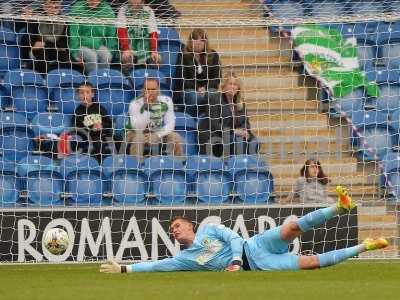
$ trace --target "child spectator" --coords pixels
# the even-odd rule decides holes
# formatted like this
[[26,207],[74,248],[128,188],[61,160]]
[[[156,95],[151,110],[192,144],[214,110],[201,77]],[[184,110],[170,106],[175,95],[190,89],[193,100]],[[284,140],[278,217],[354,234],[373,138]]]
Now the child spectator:
[[[72,58],[79,63],[83,65],[86,73],[90,73],[91,71],[95,70],[97,66],[100,68],[109,68],[114,52],[117,48],[116,28],[110,24],[97,24],[77,23],[75,22],[69,25],[70,49]],[[115,15],[110,5],[104,0],[78,0],[72,7],[70,14],[71,17],[78,17],[96,20],[107,19],[114,19]]]
[[190,35],[186,46],[183,53],[178,58],[174,87],[174,100],[175,104],[184,104],[185,111],[193,116],[200,115],[208,104],[210,95],[216,92],[220,84],[221,72],[220,60],[217,52],[210,47],[206,32],[202,29],[194,29]]
[[[210,104],[205,117],[200,118],[199,123],[199,142],[201,154],[209,154],[206,146],[211,144],[212,152],[215,156],[221,156],[223,153],[223,144],[230,144],[230,154],[255,154],[258,150],[258,145],[256,140],[250,129],[250,124],[246,112],[245,106],[241,99],[241,92],[242,88],[240,79],[232,72],[225,80],[221,87],[221,93],[215,94],[209,98]],[[243,143],[242,153],[237,153],[239,150],[237,143]],[[228,139],[228,143],[224,142],[224,134]]]
[[330,181],[323,171],[320,162],[312,159],[308,159],[303,166],[300,171],[300,176],[297,180],[294,186],[292,191],[284,202],[292,202],[294,201],[302,203],[310,203],[314,204],[323,203],[330,203],[335,201],[327,195],[327,187]]
[[85,140],[89,140],[92,147],[91,154],[101,163],[105,156],[111,153],[107,143],[112,140],[112,121],[105,108],[98,103],[93,101],[94,94],[92,85],[86,82],[80,85],[79,88],[78,93],[81,104],[75,109],[75,113],[72,117],[72,126],[76,129],[78,134]]
[[151,145],[156,144],[165,143],[172,147],[171,154],[180,157],[183,155],[182,140],[179,134],[174,132],[175,122],[175,115],[172,100],[169,96],[160,95],[160,89],[158,80],[153,78],[146,78],[143,89],[143,96],[132,101],[129,107],[130,123],[128,129],[130,129],[127,133],[127,142],[132,143],[130,146],[130,154],[138,157],[141,161],[143,158],[143,153],[145,144]]
[[[148,64],[158,65],[161,61],[161,57],[157,50],[158,29],[156,19],[153,11],[150,7],[143,4],[143,0],[129,0],[127,5],[122,6],[119,10],[117,18],[117,30],[121,54],[121,62],[124,73],[128,73],[135,66],[144,66]],[[126,20],[134,20],[140,23],[136,25],[128,25]]]

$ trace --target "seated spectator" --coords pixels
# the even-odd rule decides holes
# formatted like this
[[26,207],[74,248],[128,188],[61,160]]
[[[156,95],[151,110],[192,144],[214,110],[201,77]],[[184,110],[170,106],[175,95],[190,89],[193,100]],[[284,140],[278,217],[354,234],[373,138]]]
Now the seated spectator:
[[93,101],[94,94],[93,87],[90,83],[86,82],[79,86],[78,94],[81,104],[76,108],[73,116],[72,117],[72,125],[77,130],[77,134],[81,136],[85,141],[89,140],[91,147],[91,154],[101,163],[105,156],[111,153],[108,142],[112,140],[112,121],[105,108],[98,103]]
[[[221,87],[221,93],[215,94],[209,98],[210,104],[206,115],[199,120],[199,137],[200,153],[218,156],[225,155],[223,147],[228,145],[229,154],[255,154],[258,150],[258,143],[250,129],[250,124],[246,112],[245,106],[241,100],[241,92],[242,88],[240,79],[232,72],[225,80]],[[212,151],[207,150],[207,145],[212,148]]]
[[[136,64],[136,67],[150,64],[157,65],[161,62],[161,57],[157,50],[158,29],[156,20],[154,13],[150,7],[143,4],[143,0],[129,0],[127,5],[122,6],[119,10],[117,20],[117,30],[121,54],[122,69],[126,75]],[[141,25],[128,25],[126,21],[130,19],[139,21]]]
[[[30,47],[29,52],[29,57],[33,59],[34,63],[34,71],[45,74],[52,69],[63,68],[70,67],[69,56],[66,32],[67,28],[66,23],[56,22],[32,22],[27,24],[27,33]],[[61,9],[61,0],[44,0],[42,4],[42,10],[45,15],[49,17],[52,17],[60,15]]]
[[300,176],[297,180],[294,186],[292,191],[285,200],[281,201],[284,203],[292,203],[294,202],[318,204],[319,203],[330,203],[335,201],[328,196],[327,189],[328,185],[330,181],[323,171],[320,162],[312,159],[308,159],[303,166],[300,171]]
[[[70,49],[71,55],[74,60],[84,66],[85,73],[89,73],[97,68],[109,68],[111,62],[117,48],[116,28],[110,24],[98,24],[72,23],[69,25]],[[104,0],[78,0],[71,8],[70,17],[79,17],[96,20],[105,18],[112,19],[116,18],[114,12],[108,3]]]
[[174,132],[175,122],[175,115],[172,100],[169,96],[160,95],[160,89],[158,80],[153,78],[146,78],[143,89],[143,96],[132,101],[129,106],[130,124],[129,124],[126,138],[128,143],[132,143],[130,146],[130,154],[138,157],[141,161],[143,158],[143,153],[145,144],[152,145],[158,145],[163,142],[172,147],[171,154],[179,157],[183,155],[182,140],[179,134]]
[[205,109],[204,105],[208,105],[210,94],[217,92],[220,83],[221,73],[220,59],[218,53],[211,48],[209,44],[206,32],[202,29],[194,29],[190,35],[186,46],[183,53],[178,58],[174,87],[174,102],[179,105],[183,104],[185,112],[195,116],[201,115]]

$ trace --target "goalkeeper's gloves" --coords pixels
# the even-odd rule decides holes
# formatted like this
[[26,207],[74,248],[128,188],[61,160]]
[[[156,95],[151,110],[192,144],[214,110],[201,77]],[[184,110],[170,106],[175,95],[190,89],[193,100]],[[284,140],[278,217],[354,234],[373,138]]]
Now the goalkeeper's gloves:
[[242,261],[240,260],[233,260],[230,265],[228,265],[225,269],[225,271],[232,272],[238,271],[240,270],[242,265]]
[[121,265],[115,262],[115,261],[110,260],[100,266],[100,272],[105,273],[126,273],[127,271],[127,266],[125,265]]

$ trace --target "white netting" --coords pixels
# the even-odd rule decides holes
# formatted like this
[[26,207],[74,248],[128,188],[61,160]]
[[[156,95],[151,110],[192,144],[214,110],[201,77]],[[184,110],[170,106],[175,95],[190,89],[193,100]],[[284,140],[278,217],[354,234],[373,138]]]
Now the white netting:
[[[91,1],[13,1],[3,5],[1,10],[0,53],[1,132],[0,261],[42,260],[41,238],[47,226],[62,226],[75,236],[73,249],[64,257],[44,257],[51,260],[96,260],[111,256],[121,259],[153,259],[173,253],[177,249],[168,235],[168,223],[174,216],[182,214],[192,217],[197,225],[208,221],[221,222],[247,236],[282,223],[318,207],[333,203],[336,199],[334,188],[338,184],[348,187],[354,200],[359,203],[358,211],[311,232],[294,245],[293,251],[317,252],[353,245],[368,236],[386,236],[392,245],[374,257],[398,257],[397,200],[399,196],[398,150],[400,95],[400,27],[397,1],[207,1],[202,3],[182,1],[155,1],[149,4],[155,16],[147,9],[130,10],[130,4]],[[156,105],[145,104],[143,97],[159,86],[160,92]],[[311,168],[319,161],[322,167],[319,178],[302,169],[308,158]],[[190,40],[209,41],[207,56],[194,54],[199,45]],[[240,102],[230,107],[228,95],[240,87]],[[84,7],[88,2],[98,3],[102,14]],[[81,106],[91,98],[95,104]]]

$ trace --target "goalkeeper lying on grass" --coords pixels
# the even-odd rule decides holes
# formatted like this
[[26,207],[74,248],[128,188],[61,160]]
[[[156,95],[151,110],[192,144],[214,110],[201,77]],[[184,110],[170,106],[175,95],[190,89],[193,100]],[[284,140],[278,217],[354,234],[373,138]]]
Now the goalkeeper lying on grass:
[[113,273],[163,271],[209,271],[267,270],[287,270],[314,269],[334,265],[363,252],[388,247],[388,242],[384,239],[367,239],[360,245],[310,256],[288,254],[288,245],[303,233],[313,228],[318,227],[330,219],[340,214],[349,212],[355,205],[345,189],[339,186],[335,189],[339,195],[337,205],[314,211],[296,220],[258,234],[246,240],[242,239],[238,234],[222,225],[208,224],[195,234],[192,221],[184,217],[177,217],[171,222],[170,229],[175,239],[186,248],[173,257],[153,262],[145,262],[128,265],[121,265],[112,261],[101,265],[100,272]]

